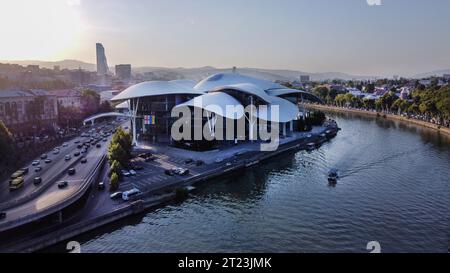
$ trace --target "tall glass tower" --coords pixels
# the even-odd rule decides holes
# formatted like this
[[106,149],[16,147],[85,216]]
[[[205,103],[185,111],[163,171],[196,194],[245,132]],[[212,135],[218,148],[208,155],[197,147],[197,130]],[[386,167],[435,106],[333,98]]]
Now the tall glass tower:
[[109,72],[107,61],[105,53],[105,50],[102,44],[100,43],[96,43],[96,47],[97,67],[97,74],[100,75],[107,75]]

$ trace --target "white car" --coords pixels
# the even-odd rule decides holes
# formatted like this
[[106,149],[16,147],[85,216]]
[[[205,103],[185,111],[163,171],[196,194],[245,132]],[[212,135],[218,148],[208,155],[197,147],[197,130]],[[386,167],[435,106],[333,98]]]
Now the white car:
[[130,171],[129,169],[129,173],[133,176],[134,176],[138,173],[136,171],[131,169]]
[[54,149],[53,152],[53,154],[58,154],[59,152],[59,150],[58,149]]
[[128,191],[123,192],[122,194],[122,198],[124,201],[128,201],[131,196],[135,195],[140,193],[140,190],[136,188],[134,188]]
[[71,156],[70,155],[66,155],[65,158],[66,162],[67,161],[71,159]]
[[123,176],[127,177],[131,176],[131,173],[125,170],[121,170],[121,172]]

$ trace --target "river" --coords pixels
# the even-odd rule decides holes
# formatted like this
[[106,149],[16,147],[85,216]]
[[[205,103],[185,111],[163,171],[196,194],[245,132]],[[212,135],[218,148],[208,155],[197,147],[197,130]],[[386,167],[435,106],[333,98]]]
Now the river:
[[[313,152],[300,151],[283,155],[239,174],[203,184],[185,202],[169,204],[138,216],[132,217],[78,237],[83,252],[368,252],[365,247],[370,240],[380,242],[382,252],[448,252],[450,225],[450,138],[428,129],[375,117],[364,117],[352,114],[329,113],[329,117],[334,118],[342,129],[336,137]],[[341,177],[335,187],[328,186],[327,173],[330,168],[339,168]]]

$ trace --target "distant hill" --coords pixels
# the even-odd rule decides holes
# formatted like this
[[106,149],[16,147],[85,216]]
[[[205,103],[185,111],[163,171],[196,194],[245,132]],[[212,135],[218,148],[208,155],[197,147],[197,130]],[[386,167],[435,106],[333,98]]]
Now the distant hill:
[[13,61],[3,60],[5,61],[0,60],[0,63],[6,63],[17,64],[25,66],[30,65],[38,65],[43,68],[47,68],[52,69],[55,65],[60,66],[61,69],[77,69],[79,68],[90,71],[95,71],[96,69],[96,65],[76,60],[65,60],[52,62],[50,61],[26,60],[20,61]]
[[[368,76],[352,75],[344,73],[335,72],[321,73],[313,73],[291,70],[261,69],[259,68],[242,68],[237,68],[237,71],[242,74],[255,77],[262,78],[273,81],[277,80],[284,81],[288,81],[299,80],[300,75],[309,75],[312,80],[318,80],[316,81],[336,79],[349,80],[355,79],[357,80],[376,79],[374,76]],[[159,73],[166,73],[171,72],[177,74],[181,78],[196,80],[200,80],[210,75],[217,73],[231,72],[232,68],[217,68],[206,66],[207,67],[193,68],[174,68],[152,67],[141,67],[133,68],[133,71],[140,73],[146,72]]]
[[437,70],[429,72],[421,73],[414,76],[412,77],[418,79],[423,78],[427,78],[433,76],[437,76],[442,77],[444,73],[445,74],[450,74],[450,69],[446,69],[442,70]]
[[[299,80],[300,75],[309,75],[313,81],[317,81],[337,79],[348,80],[359,80],[376,79],[376,76],[368,76],[354,75],[338,72],[314,73],[292,70],[285,70],[239,67],[238,72],[245,75],[261,78],[273,81],[279,80],[282,81],[288,81]],[[133,67],[133,72],[138,73],[151,72],[157,75],[168,76],[178,79],[190,79],[198,81],[210,75],[217,73],[230,72],[232,68],[217,68],[209,66],[193,68],[186,68],[142,67]],[[40,67],[51,68],[56,65],[59,65],[61,69],[76,69],[81,68],[85,70],[92,71],[96,71],[96,65],[76,60],[65,60],[52,62],[46,61],[0,61],[0,63],[13,63],[23,65],[39,65]],[[113,67],[109,69],[113,72]]]

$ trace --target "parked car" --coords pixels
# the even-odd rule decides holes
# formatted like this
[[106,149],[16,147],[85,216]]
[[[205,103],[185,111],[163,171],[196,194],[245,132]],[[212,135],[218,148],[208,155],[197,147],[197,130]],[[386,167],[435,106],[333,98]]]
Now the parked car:
[[83,148],[83,145],[82,144],[78,144],[77,147],[79,149]]
[[131,173],[126,170],[121,170],[122,175],[126,177],[127,177],[131,176]]
[[73,142],[76,144],[79,144],[80,142],[81,141],[77,140]]
[[189,164],[195,161],[191,158],[188,159],[186,159],[184,163],[187,164]]
[[134,170],[141,170],[145,168],[140,164],[136,163],[132,163],[131,166]]
[[80,162],[83,163],[81,164],[87,163],[87,159],[84,157],[83,157]]
[[34,171],[36,172],[40,172],[42,169],[42,167],[36,167]]
[[80,151],[79,153],[78,151],[74,153],[75,158],[76,157],[80,156]]
[[101,148],[101,144],[99,143],[97,143],[96,146],[97,148]]
[[48,164],[52,162],[52,160],[47,158],[47,160],[46,158],[44,162]]
[[184,168],[176,168],[172,169],[172,172],[178,175],[183,176],[189,174],[189,170]]
[[98,187],[99,190],[103,190],[105,187],[105,186],[104,182],[99,182],[97,187]]
[[135,176],[137,173],[135,170],[131,169],[130,168],[129,173],[133,176]]
[[197,160],[196,162],[196,166],[200,166],[204,164],[204,161],[200,160]]
[[47,158],[47,154],[42,154],[40,158],[42,159],[46,159]]
[[64,147],[68,147],[68,143],[67,142],[63,143],[62,147],[63,146]]
[[33,184],[35,185],[39,185],[42,181],[42,178],[40,177],[35,177],[33,180]]
[[71,156],[70,155],[66,155],[65,158],[66,162],[67,161],[71,159]]
[[128,201],[130,197],[140,193],[142,191],[138,190],[140,189],[134,188],[128,191],[123,192],[122,194],[122,198],[124,201]]
[[74,175],[76,172],[75,168],[71,168],[69,169],[68,170],[68,174],[70,175]]
[[171,171],[173,170],[168,170],[167,168],[164,172],[166,175],[172,176],[175,174]]
[[40,161],[39,160],[35,160],[32,162],[32,166],[36,166],[40,164]]
[[60,189],[64,188],[68,186],[68,182],[66,181],[62,181],[58,183],[58,188]]
[[122,197],[122,192],[118,191],[120,192],[116,192],[110,195],[110,198],[113,199],[117,199]]
[[0,220],[1,220],[5,219],[7,214],[5,213],[7,212],[0,212]]
[[53,154],[58,154],[60,152],[59,149],[54,149],[53,152]]

